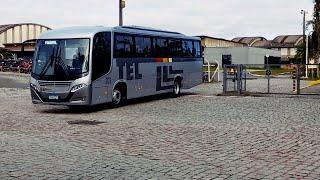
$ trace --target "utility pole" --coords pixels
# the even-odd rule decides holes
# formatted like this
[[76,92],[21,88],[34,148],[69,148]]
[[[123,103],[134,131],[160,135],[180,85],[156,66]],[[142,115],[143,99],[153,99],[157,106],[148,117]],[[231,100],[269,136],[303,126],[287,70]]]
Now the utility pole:
[[305,77],[308,78],[308,71],[309,57],[309,35],[306,39],[306,60],[305,58],[306,62],[305,73]]
[[[301,10],[301,14],[303,15],[303,44],[306,45],[306,11],[305,10]],[[302,65],[303,60],[306,59],[306,53],[307,52],[303,53],[303,55],[301,63]]]
[[125,7],[125,0],[119,0],[119,26],[123,26],[123,10]]

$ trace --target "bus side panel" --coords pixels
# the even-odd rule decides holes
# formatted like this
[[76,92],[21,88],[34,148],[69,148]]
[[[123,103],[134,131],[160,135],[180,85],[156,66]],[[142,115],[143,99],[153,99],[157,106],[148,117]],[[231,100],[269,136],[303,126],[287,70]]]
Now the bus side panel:
[[110,102],[112,101],[112,92],[115,85],[120,82],[125,82],[127,86],[127,99],[131,99],[153,95],[171,92],[173,91],[174,78],[178,76],[182,76],[182,89],[188,89],[194,87],[202,83],[202,61],[184,61],[182,60],[178,62],[156,62],[153,57],[149,59],[141,58],[120,58],[112,60],[112,65],[111,72],[107,75],[105,75],[92,83],[92,105]]
[[191,62],[185,62],[183,66],[185,71],[183,75],[182,88],[185,89],[189,89],[199,85],[202,84],[203,69],[203,65],[202,61],[193,61]]
[[110,75],[105,75],[101,77],[93,82],[92,83],[92,105],[102,104],[104,103],[111,102],[112,96],[112,87],[111,82]]
[[198,85],[202,83],[202,61],[193,59],[183,59],[176,62],[156,62],[154,58],[140,58],[128,59],[122,58],[115,60],[112,73],[114,77],[118,77],[113,82],[121,81],[126,82],[128,91],[127,98],[130,99],[147,96],[170,92],[174,91],[173,90],[174,78],[181,75],[183,79],[182,84],[185,89],[191,88]]

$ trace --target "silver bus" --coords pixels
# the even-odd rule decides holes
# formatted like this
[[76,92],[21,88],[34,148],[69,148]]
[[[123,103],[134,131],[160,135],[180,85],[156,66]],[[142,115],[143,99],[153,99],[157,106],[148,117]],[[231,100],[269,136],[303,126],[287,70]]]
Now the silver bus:
[[91,106],[111,102],[116,105],[122,104],[125,100],[142,97],[171,92],[175,95],[179,95],[182,89],[189,89],[202,83],[202,74],[203,62],[200,38],[187,36],[180,33],[135,26],[123,26],[110,28],[102,27],[77,27],[67,28],[49,31],[41,35],[37,42],[33,63],[30,85],[32,101],[35,104],[41,104],[75,106]]

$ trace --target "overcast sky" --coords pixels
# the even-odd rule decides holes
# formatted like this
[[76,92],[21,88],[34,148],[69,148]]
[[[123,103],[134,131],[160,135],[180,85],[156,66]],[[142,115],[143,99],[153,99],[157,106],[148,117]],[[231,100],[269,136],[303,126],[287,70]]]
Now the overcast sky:
[[[313,0],[127,0],[127,6],[124,11],[124,21],[125,25],[138,25],[164,29],[178,31],[190,35],[205,35],[230,39],[240,36],[263,36],[270,39],[278,35],[289,34],[301,34],[302,30],[302,16],[299,10],[306,9],[309,13],[308,17],[310,20],[313,9]],[[57,28],[71,26],[94,25],[115,26],[118,22],[118,0],[1,0],[0,13],[0,24],[4,24],[28,22],[38,23],[46,25],[52,28]]]

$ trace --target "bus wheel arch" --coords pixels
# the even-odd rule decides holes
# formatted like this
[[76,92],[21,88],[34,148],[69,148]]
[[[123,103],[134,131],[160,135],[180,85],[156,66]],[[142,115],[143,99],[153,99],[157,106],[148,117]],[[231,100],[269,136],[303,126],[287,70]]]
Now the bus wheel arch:
[[127,98],[127,84],[124,82],[120,82],[116,83],[116,84],[113,89],[112,96],[112,103],[115,105],[121,105]]

